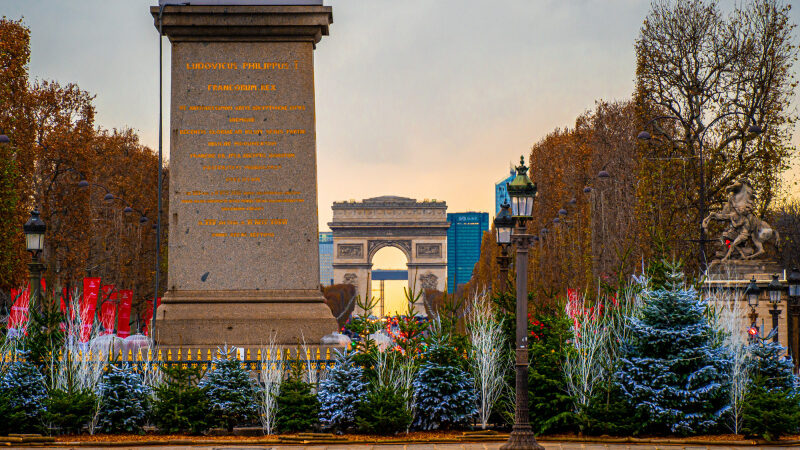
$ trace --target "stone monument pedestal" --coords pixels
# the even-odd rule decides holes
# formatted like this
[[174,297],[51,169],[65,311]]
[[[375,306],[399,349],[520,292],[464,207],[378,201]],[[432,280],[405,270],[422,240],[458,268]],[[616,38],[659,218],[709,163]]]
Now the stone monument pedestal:
[[168,289],[156,314],[155,339],[162,347],[251,346],[273,342],[284,345],[319,344],[322,337],[339,329],[319,289],[319,267],[313,50],[332,23],[332,10],[319,0],[305,0],[288,6],[269,0],[243,5],[231,0],[216,0],[193,5],[164,5],[150,8],[157,29],[162,29],[172,45],[170,138]]

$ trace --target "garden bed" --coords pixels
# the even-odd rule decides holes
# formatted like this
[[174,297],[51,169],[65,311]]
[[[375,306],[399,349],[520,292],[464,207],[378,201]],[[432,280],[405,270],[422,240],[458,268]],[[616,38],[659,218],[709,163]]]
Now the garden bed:
[[[0,437],[0,445],[57,446],[115,446],[138,445],[210,445],[214,444],[235,445],[268,445],[272,444],[291,445],[338,443],[366,444],[375,443],[403,443],[418,444],[422,443],[495,442],[505,441],[509,436],[504,433],[476,433],[453,431],[437,431],[433,432],[413,432],[390,436],[355,434],[334,435],[309,433],[259,436],[194,436],[190,435],[130,434],[63,435],[47,442],[5,442]],[[675,437],[641,437],[581,436],[574,434],[549,435],[536,438],[542,442],[573,442],[681,445],[762,446],[767,445],[800,446],[800,435],[787,436],[776,442],[769,442],[761,440],[745,439],[743,435],[726,434],[722,435],[710,435],[681,438]]]

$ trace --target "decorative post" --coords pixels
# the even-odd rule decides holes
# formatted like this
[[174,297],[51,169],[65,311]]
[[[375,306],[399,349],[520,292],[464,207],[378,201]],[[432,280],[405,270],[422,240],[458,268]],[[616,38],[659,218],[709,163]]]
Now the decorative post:
[[527,284],[528,250],[532,242],[532,236],[526,232],[526,221],[532,217],[532,208],[536,193],[536,187],[527,175],[528,168],[524,165],[524,157],[521,157],[520,164],[516,169],[517,175],[515,179],[506,186],[512,202],[513,219],[517,225],[511,238],[516,247],[517,260],[516,275],[516,341],[515,345],[516,387],[515,423],[507,442],[500,449],[544,449],[536,441],[529,419],[528,398],[528,380],[527,299],[528,295]]
[[758,313],[756,311],[756,307],[757,307],[761,290],[758,286],[754,277],[752,277],[745,291],[745,295],[751,310],[750,314],[748,316],[751,322],[751,326],[748,332],[750,336],[750,340],[752,341],[756,339],[760,333],[757,324]]
[[773,334],[772,339],[776,344],[779,341],[778,336],[778,332],[780,309],[779,309],[781,298],[782,286],[779,280],[779,276],[775,274],[767,288],[769,295],[770,303],[772,307],[769,311],[772,317],[772,329],[771,334]]
[[508,272],[510,264],[510,257],[508,253],[508,248],[511,241],[511,237],[514,224],[514,220],[510,211],[510,205],[505,201],[501,206],[501,210],[495,218],[494,223],[496,235],[496,241],[500,248],[501,255],[497,257],[497,261],[500,271],[500,288],[502,292],[508,292]]
[[788,312],[791,317],[788,329],[788,336],[789,352],[794,363],[794,368],[796,372],[800,366],[800,286],[800,272],[797,268],[793,268],[787,277],[788,291],[789,296],[788,305]]

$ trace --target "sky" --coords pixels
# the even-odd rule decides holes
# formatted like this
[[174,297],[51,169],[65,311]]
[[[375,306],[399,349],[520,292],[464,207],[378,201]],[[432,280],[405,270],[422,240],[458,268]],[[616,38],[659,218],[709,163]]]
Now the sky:
[[[556,128],[572,126],[577,116],[593,107],[596,100],[620,100],[629,98],[634,88],[634,43],[650,2],[643,0],[436,0],[325,0],[333,9],[334,22],[315,50],[315,73],[320,231],[327,229],[333,201],[392,195],[447,201],[448,212],[483,211],[494,213],[494,183],[506,177],[511,163],[527,152],[531,145]],[[76,83],[96,96],[97,124],[107,129],[133,127],[149,147],[157,148],[158,112],[158,35],[148,8],[157,0],[0,0],[0,13],[12,19],[22,18],[31,29],[31,77]],[[164,39],[165,99],[169,98],[169,43]],[[800,7],[792,10],[793,23],[800,23]],[[169,105],[165,103],[165,123],[168,128]],[[800,146],[800,133],[794,133],[793,143]],[[789,177],[798,176],[797,161]]]

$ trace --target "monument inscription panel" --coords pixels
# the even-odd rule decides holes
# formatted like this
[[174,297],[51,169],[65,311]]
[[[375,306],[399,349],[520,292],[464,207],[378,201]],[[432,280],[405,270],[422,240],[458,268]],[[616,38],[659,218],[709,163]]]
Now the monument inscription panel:
[[317,284],[318,261],[310,260],[308,255],[317,255],[317,224],[307,219],[316,216],[316,179],[312,47],[301,43],[271,43],[267,49],[260,43],[234,42],[180,42],[173,46],[172,112],[173,118],[171,165],[173,184],[171,211],[170,289],[185,290],[212,289],[281,289],[288,285],[312,290]]
[[163,17],[163,30],[172,43],[172,69],[170,137],[169,273],[166,293],[158,310],[155,333],[159,344],[188,346],[255,345],[274,340],[278,344],[314,343],[338,327],[319,290],[319,272],[313,50],[332,22],[331,8],[309,1],[307,5],[281,5],[273,0],[244,5],[235,3],[175,5],[150,8],[159,29]]

